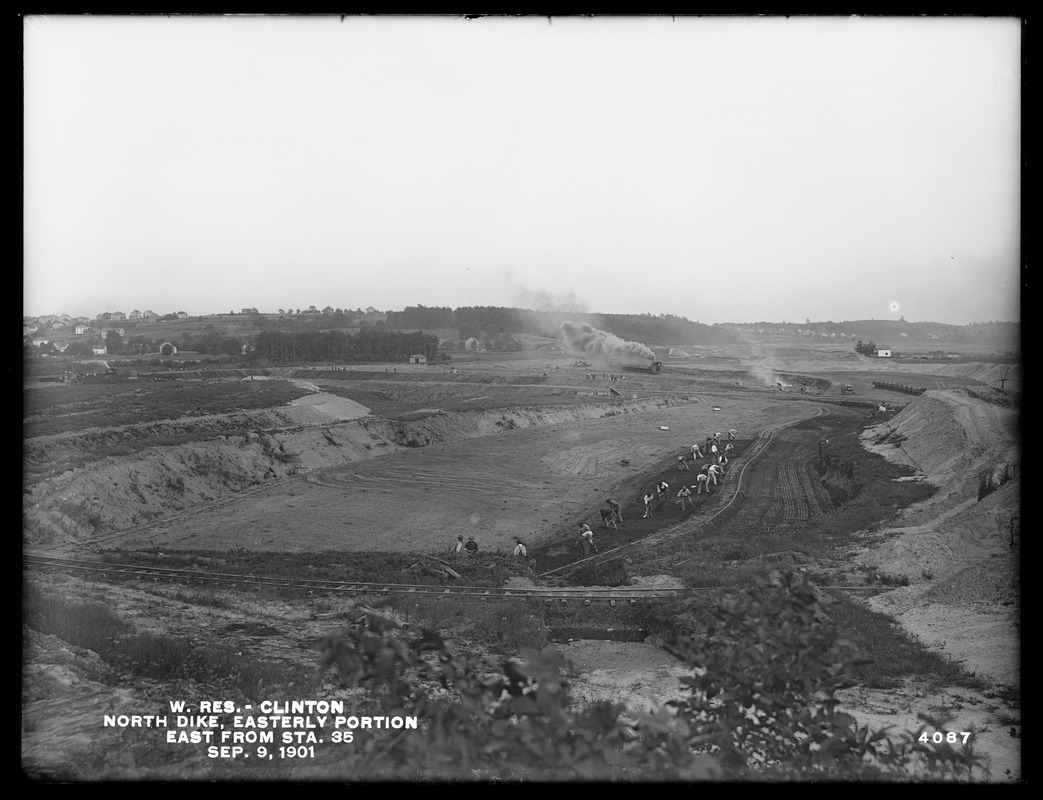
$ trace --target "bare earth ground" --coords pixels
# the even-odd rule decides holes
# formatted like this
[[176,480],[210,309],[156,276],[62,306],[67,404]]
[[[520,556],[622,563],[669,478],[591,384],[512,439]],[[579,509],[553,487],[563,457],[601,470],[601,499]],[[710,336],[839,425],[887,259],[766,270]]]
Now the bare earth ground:
[[[406,381],[367,380],[364,387],[422,412],[404,420],[371,416],[363,403],[320,391],[254,419],[255,434],[226,436],[220,430],[234,414],[190,423],[214,425],[213,437],[75,468],[31,488],[25,504],[26,542],[64,550],[88,547],[287,551],[445,550],[458,533],[475,536],[485,549],[507,550],[518,535],[533,543],[553,542],[571,533],[577,521],[591,520],[605,496],[621,496],[632,519],[647,474],[709,433],[734,427],[751,436],[773,423],[809,416],[810,407],[793,396],[750,387],[704,391],[695,384],[635,381],[627,402],[603,406],[608,388],[559,371],[540,392],[570,392],[569,404],[523,406],[472,413],[439,409],[508,388],[429,380],[431,371],[400,369]],[[878,391],[879,398],[909,404],[883,431],[866,433],[865,444],[916,469],[940,489],[930,502],[906,511],[900,527],[865,535],[851,562],[908,578],[909,583],[872,600],[928,645],[956,658],[993,688],[980,693],[963,690],[929,690],[912,679],[898,691],[849,690],[847,701],[860,721],[913,729],[921,712],[950,718],[950,729],[976,729],[980,749],[991,757],[993,782],[1020,778],[1019,564],[1001,524],[1020,503],[1020,477],[978,503],[975,494],[981,470],[1011,461],[1018,446],[1016,413],[954,391],[933,391],[920,398]],[[210,688],[149,683],[112,687],[108,668],[95,655],[34,633],[27,644],[23,706],[22,764],[47,774],[84,779],[205,777],[217,768],[194,747],[155,747],[153,731],[98,731],[103,713],[161,713],[172,696],[196,697]],[[207,641],[219,636],[256,653],[313,666],[312,641],[354,611],[350,602],[323,601],[321,607],[269,601],[220,608],[192,603],[193,587],[108,585],[49,575],[32,579],[70,598],[102,600],[140,628]],[[620,699],[637,711],[676,692],[677,667],[665,652],[651,644],[580,641],[562,646],[574,666],[571,680],[576,697]],[[98,505],[114,531],[93,532],[66,511],[77,496]],[[532,364],[470,366],[464,375],[533,373]],[[819,360],[770,363],[771,368],[811,374],[827,367]],[[337,696],[330,679],[300,696]],[[181,493],[158,490],[174,477],[184,477]],[[896,446],[874,442],[894,430],[905,438]],[[319,372],[308,382],[321,391],[334,384]],[[843,401],[835,386],[814,395]],[[64,436],[51,446],[76,447],[75,438]],[[873,374],[864,373],[858,385],[869,393]],[[165,433],[188,421],[149,428]],[[271,455],[279,444],[286,458]]]
[[[576,521],[594,522],[597,508],[607,496],[635,494],[634,480],[669,454],[688,452],[690,445],[721,429],[755,430],[773,422],[807,416],[808,410],[785,403],[766,406],[762,403],[729,401],[726,411],[714,412],[706,402],[689,401],[684,405],[647,409],[647,403],[630,413],[631,405],[598,410],[599,418],[568,420],[568,411],[557,412],[563,423],[505,430],[500,434],[397,451],[341,466],[326,467],[274,485],[264,492],[185,515],[170,523],[158,521],[106,543],[127,548],[158,546],[166,548],[316,550],[368,551],[374,549],[401,551],[448,549],[457,534],[475,537],[483,549],[513,549],[515,535],[532,542],[571,535]],[[526,410],[511,410],[501,415],[506,426],[526,423]],[[330,428],[323,450],[335,450],[343,429]],[[640,515],[633,499],[624,516]],[[437,417],[424,420],[433,431],[441,421]]]

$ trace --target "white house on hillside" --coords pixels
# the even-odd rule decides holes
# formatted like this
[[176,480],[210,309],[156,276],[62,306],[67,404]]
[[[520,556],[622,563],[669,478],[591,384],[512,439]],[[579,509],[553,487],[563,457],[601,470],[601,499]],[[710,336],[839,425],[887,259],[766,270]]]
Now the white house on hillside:
[[878,348],[875,352],[876,357],[883,358],[888,358],[892,357],[892,350],[888,348],[889,349]]

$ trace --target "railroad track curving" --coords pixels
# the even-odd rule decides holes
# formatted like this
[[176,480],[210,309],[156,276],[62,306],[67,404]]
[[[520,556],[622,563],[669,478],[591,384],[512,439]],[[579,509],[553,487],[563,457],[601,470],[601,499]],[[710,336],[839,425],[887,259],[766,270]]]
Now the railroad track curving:
[[825,406],[815,406],[816,412],[766,427],[742,457],[742,465],[737,474],[732,470],[719,488],[724,496],[721,505],[711,513],[692,516],[680,523],[640,539],[578,560],[569,564],[539,573],[540,578],[563,578],[583,567],[605,564],[628,556],[637,551],[661,545],[686,534],[692,533],[729,511],[741,496],[743,481],[750,466],[766,449],[781,431],[810,419],[831,414]]

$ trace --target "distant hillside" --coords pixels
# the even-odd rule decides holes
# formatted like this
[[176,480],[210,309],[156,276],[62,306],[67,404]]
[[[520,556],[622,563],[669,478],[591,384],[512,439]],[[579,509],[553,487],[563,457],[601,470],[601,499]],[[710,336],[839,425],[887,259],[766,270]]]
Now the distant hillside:
[[1007,351],[1019,352],[1022,328],[1020,323],[1012,322],[975,323],[963,326],[931,322],[910,322],[902,320],[872,320],[865,320],[792,323],[784,322],[727,323],[720,325],[742,335],[751,334],[817,338],[861,340],[867,342],[871,340],[879,345],[901,350],[902,344],[915,343],[920,349],[933,343],[943,350],[945,343],[976,343]]
[[538,311],[516,308],[481,306],[455,308],[414,306],[398,312],[387,311],[387,326],[394,330],[417,330],[456,329],[461,340],[470,338],[503,341],[503,337],[536,336],[560,340],[561,324],[567,322],[586,323],[628,341],[640,342],[648,346],[715,344],[733,343],[740,340],[733,331],[717,326],[710,326],[672,315],[650,315],[592,314],[555,311]]

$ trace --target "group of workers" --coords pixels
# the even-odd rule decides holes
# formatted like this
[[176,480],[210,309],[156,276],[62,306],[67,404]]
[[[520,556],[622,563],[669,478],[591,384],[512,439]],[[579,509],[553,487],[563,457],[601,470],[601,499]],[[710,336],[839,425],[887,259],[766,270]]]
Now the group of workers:
[[[452,555],[476,555],[478,551],[478,545],[474,537],[468,537],[465,543],[463,535],[458,535],[456,542],[451,548]],[[520,537],[515,537],[515,546],[513,550],[513,556],[526,560],[527,558],[527,548],[523,541]]]
[[[691,471],[690,462],[705,458],[709,461],[701,467],[696,477],[696,483],[690,486],[682,485],[676,496],[676,502],[683,512],[690,505],[694,508],[693,494],[712,493],[711,486],[716,486],[724,479],[729,458],[734,448],[732,443],[736,440],[737,430],[733,428],[727,432],[726,438],[719,432],[707,436],[704,442],[694,444],[691,448],[691,458],[684,455],[678,456],[678,471]],[[662,503],[669,489],[667,482],[661,481],[643,495],[645,512],[643,518],[649,518]]]
[[[708,458],[709,463],[703,465],[696,476],[696,483],[690,486],[682,485],[676,495],[676,502],[683,512],[689,503],[694,508],[693,494],[712,493],[711,485],[716,486],[725,478],[728,455],[732,452],[737,430],[730,429],[725,440],[719,432],[705,438],[705,443],[692,445],[691,461]],[[643,494],[644,510],[643,520],[652,517],[654,512],[669,496],[670,486],[667,481],[661,480]],[[603,527],[618,530],[618,525],[623,523],[621,504],[613,498],[608,498],[599,511]],[[585,558],[598,551],[594,538],[594,532],[588,523],[579,523],[579,545]],[[458,535],[453,553],[475,555],[479,550],[474,537],[469,537],[465,543],[463,535]],[[521,538],[516,537],[513,556],[527,559],[527,549]],[[678,457],[678,469],[690,471],[689,459],[683,455]]]

